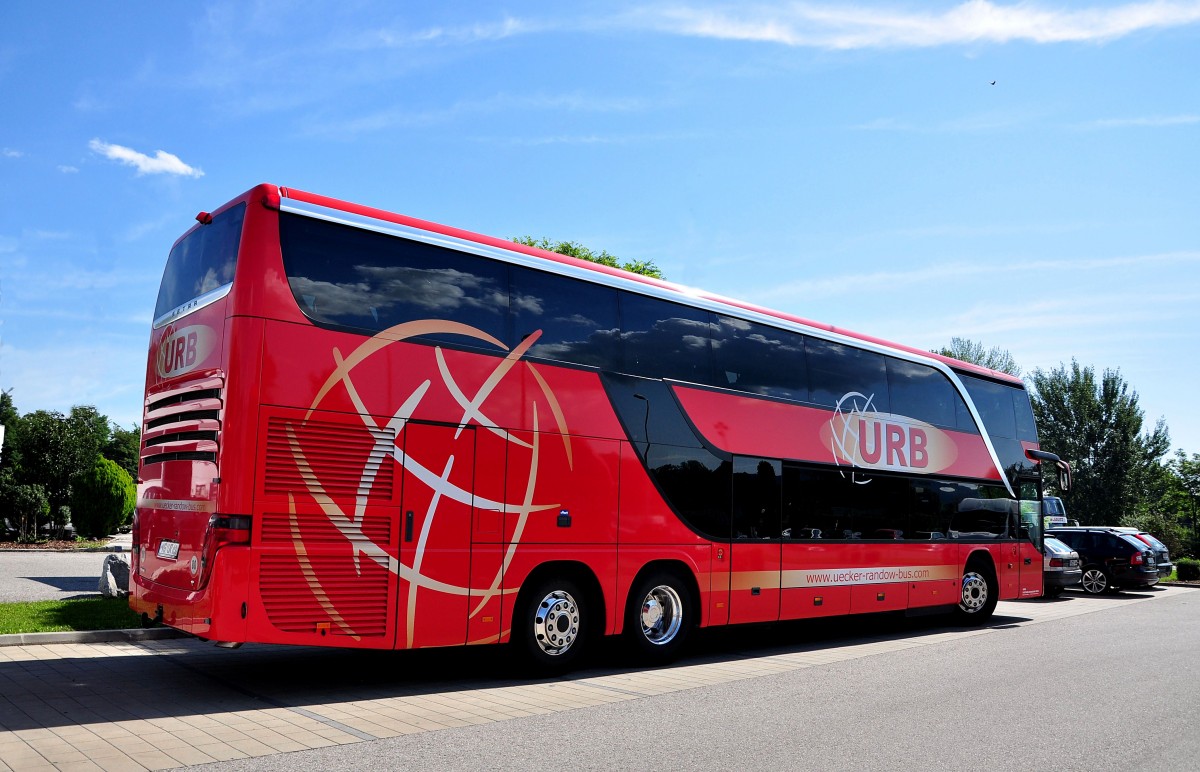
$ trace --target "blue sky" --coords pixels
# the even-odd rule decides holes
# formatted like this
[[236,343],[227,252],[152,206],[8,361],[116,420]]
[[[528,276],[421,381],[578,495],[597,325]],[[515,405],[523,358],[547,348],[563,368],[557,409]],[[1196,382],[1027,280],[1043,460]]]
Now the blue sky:
[[590,2],[372,3],[344,0],[334,3],[5,3],[0,20],[0,381],[22,412],[91,403],[126,427],[139,421],[151,311],[166,252],[199,211],[211,209],[260,181],[292,186],[503,237],[527,235],[576,240],[626,259],[654,259],[672,280],[928,349],[962,336],[1009,350],[1026,372],[1076,359],[1097,369],[1118,368],[1140,397],[1149,425],[1164,416],[1176,447],[1200,453],[1200,418],[1193,404],[1200,362],[1200,2],[991,2],[613,3]]

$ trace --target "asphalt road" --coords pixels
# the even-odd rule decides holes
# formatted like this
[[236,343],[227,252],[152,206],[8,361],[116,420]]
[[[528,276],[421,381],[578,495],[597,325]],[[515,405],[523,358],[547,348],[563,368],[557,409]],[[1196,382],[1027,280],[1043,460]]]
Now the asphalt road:
[[58,600],[84,596],[98,596],[98,583],[105,557],[109,553],[97,552],[76,553],[29,551],[0,552],[0,603],[45,600]]
[[[390,770],[404,768],[427,770],[629,769],[1000,770],[1195,770],[1200,756],[1200,590],[1129,604],[1114,598],[1110,609],[1028,625],[1021,624],[1023,604],[1006,604],[1008,616],[994,620],[1002,633],[971,636],[766,676],[601,706],[317,750],[202,766],[219,771],[321,769]],[[754,657],[798,634],[824,636],[831,645],[878,633],[928,635],[944,624],[938,621],[873,619],[867,628],[851,621],[828,629],[786,625],[703,638],[698,656]]]

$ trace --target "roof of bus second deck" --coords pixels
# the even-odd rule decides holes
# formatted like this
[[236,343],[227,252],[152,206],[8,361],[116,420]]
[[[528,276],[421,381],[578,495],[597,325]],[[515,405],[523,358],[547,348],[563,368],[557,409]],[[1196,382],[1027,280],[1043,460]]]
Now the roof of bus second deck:
[[515,252],[611,276],[626,281],[634,281],[680,296],[681,301],[698,298],[798,325],[879,346],[922,356],[942,362],[954,369],[1015,385],[1023,386],[1023,381],[1016,376],[928,351],[787,313],[700,290],[506,240],[343,200],[286,187],[264,186],[276,189],[281,197],[438,234],[452,238]]

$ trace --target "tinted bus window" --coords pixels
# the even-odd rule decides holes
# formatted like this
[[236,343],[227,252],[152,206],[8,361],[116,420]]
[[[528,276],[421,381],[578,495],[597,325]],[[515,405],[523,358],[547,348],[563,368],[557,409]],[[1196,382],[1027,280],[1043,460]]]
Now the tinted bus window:
[[803,401],[809,400],[805,355],[805,340],[802,335],[734,318],[719,316],[713,340],[714,385],[761,395]]
[[689,526],[703,534],[723,540],[729,539],[731,531],[731,462],[723,460],[703,449],[674,447],[662,445],[650,445],[645,455],[647,465],[665,497]]
[[160,287],[154,313],[156,321],[180,306],[207,293],[230,284],[233,280],[246,206],[242,203],[214,217],[210,224],[200,226],[171,250]]
[[[303,313],[319,324],[374,333],[404,322],[429,319],[452,320],[474,327],[502,341],[507,338],[508,278],[506,264],[436,246],[302,216],[280,213],[282,255],[290,287]],[[461,344],[467,341],[462,336],[441,335],[428,338]]]
[[1024,390],[1012,389],[1012,395],[1016,417],[1016,423],[1017,439],[1032,442],[1037,442],[1038,438],[1035,420],[1028,393]]
[[956,427],[956,404],[961,401],[953,387],[945,376],[933,368],[920,364],[888,358],[887,369],[892,413],[911,417],[937,426]]
[[513,322],[513,346],[517,345],[533,332],[541,330],[540,338],[529,350],[530,356],[591,366],[606,370],[616,370],[618,365],[619,329],[616,290],[606,287],[530,269],[512,267],[510,306]]
[[736,457],[733,463],[733,538],[750,540],[775,539],[780,538],[780,521],[782,464],[780,460],[756,458]]
[[[806,342],[810,389],[812,402],[823,407],[832,408],[847,394],[857,392],[869,401],[869,409],[878,412],[890,412],[889,391],[884,357],[875,353],[810,337]],[[857,404],[858,409],[867,410],[867,402]]]
[[987,433],[995,437],[1017,438],[1016,418],[1013,396],[1015,389],[993,382],[965,375],[959,375],[983,420]]
[[714,323],[713,315],[705,311],[629,293],[621,293],[620,304],[625,372],[646,377],[666,378],[695,383],[711,383],[711,340]]

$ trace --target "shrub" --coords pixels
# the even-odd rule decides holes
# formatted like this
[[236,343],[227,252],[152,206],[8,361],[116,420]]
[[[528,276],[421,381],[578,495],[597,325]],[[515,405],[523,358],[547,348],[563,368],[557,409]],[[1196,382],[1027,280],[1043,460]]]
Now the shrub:
[[93,538],[106,536],[113,533],[131,513],[136,501],[136,490],[130,475],[115,463],[98,455],[91,467],[72,479],[71,510],[72,521],[79,535]]
[[1196,581],[1200,580],[1200,560],[1185,557],[1177,560],[1176,565],[1177,578],[1181,581]]

